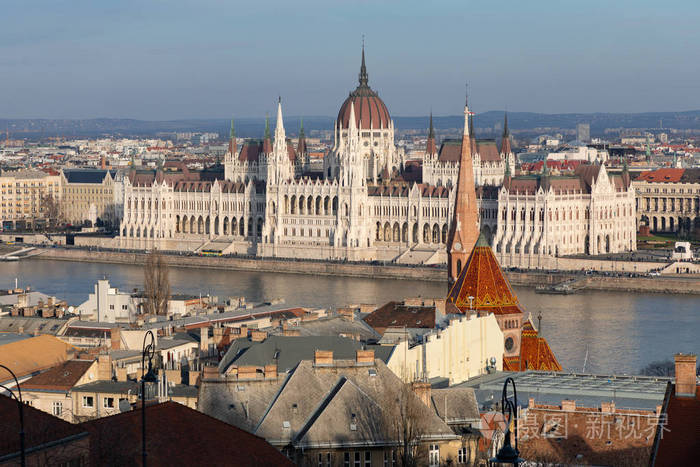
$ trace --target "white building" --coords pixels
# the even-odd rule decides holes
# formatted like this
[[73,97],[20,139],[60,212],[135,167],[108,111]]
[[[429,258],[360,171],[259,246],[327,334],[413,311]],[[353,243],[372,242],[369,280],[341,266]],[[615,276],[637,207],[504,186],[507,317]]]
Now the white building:
[[578,167],[573,175],[561,176],[550,176],[547,172],[534,176],[507,178],[497,193],[491,193],[481,199],[482,229],[489,239],[499,263],[506,267],[539,268],[556,266],[555,258],[562,255],[616,253],[636,250],[636,231],[635,192],[630,186],[629,174],[625,171],[621,176],[610,176],[604,165],[583,165]]
[[494,314],[486,314],[479,316],[475,313],[468,315],[451,315],[446,326],[423,335],[421,344],[413,345],[407,340],[403,340],[397,344],[388,361],[387,365],[394,373],[407,382],[415,381],[424,378],[447,378],[450,385],[458,384],[468,379],[496,370],[501,371],[503,367],[503,345],[504,337]]
[[88,299],[76,309],[82,320],[86,320],[110,323],[123,322],[128,324],[138,312],[138,306],[139,300],[134,298],[130,293],[120,292],[117,288],[111,287],[107,279],[104,278],[97,281],[93,293],[89,294]]

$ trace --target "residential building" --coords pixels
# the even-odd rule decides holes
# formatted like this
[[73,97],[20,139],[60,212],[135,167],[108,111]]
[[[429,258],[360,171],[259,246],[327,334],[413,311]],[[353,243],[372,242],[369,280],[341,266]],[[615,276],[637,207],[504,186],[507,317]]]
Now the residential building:
[[40,228],[59,219],[59,209],[62,196],[60,175],[52,175],[36,170],[19,170],[17,171],[0,171],[0,230],[23,230],[29,228]]
[[94,287],[94,292],[89,294],[88,300],[78,306],[76,311],[80,315],[81,319],[90,320],[106,323],[130,323],[138,313],[138,306],[141,299],[135,299],[131,293],[119,291],[116,287],[111,287],[107,279],[104,278],[97,281]]
[[475,376],[503,369],[503,334],[494,314],[474,315],[451,315],[443,325],[422,335],[417,344],[406,339],[398,343],[388,359],[387,366],[406,383],[420,379],[432,382],[441,381],[451,385],[460,383]]
[[647,226],[651,232],[675,232],[681,235],[700,235],[700,169],[661,168],[654,170],[642,172],[631,184],[636,193],[636,212],[638,226]]
[[130,407],[139,401],[140,385],[137,381],[114,381],[110,379],[87,382],[73,387],[70,392],[73,421],[79,422],[113,415],[122,412],[125,407]]
[[[400,459],[404,453],[412,454],[419,464],[435,466],[455,461],[467,441],[440,418],[433,407],[430,384],[421,382],[406,385],[370,350],[357,350],[354,359],[336,359],[332,351],[316,350],[313,360],[303,360],[286,374],[269,364],[262,372],[239,371],[235,376],[220,376],[218,371],[210,372],[205,369],[200,390],[199,410],[263,437],[290,457],[295,463],[305,465],[365,465],[372,466],[393,465],[393,459]],[[402,439],[401,423],[414,423],[421,434]],[[408,450],[403,450],[403,446],[413,446]]]
[[[68,360],[45,371],[20,384],[24,401],[30,405],[69,422],[75,422],[73,400],[71,392],[74,386],[82,384],[99,379],[97,360]],[[82,400],[82,405],[87,404],[86,400]]]
[[583,143],[588,143],[591,141],[590,130],[590,123],[578,123],[576,127],[577,140]]
[[116,171],[89,169],[65,169],[60,172],[63,195],[62,202],[62,214],[65,221],[77,225],[114,225],[118,220],[118,213],[115,205],[118,201],[115,196],[115,185]]

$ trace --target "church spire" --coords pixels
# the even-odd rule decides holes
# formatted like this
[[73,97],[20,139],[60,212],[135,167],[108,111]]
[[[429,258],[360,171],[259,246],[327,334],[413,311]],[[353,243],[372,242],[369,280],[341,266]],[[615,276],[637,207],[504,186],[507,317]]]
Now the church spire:
[[430,114],[429,128],[429,132],[426,147],[426,154],[431,155],[436,154],[437,150],[435,140],[432,110]]
[[237,150],[236,138],[233,118],[231,119],[230,134],[230,139],[229,143],[228,152],[232,154],[235,154]]
[[505,112],[504,117],[504,127],[502,136],[501,149],[501,154],[509,155],[512,151],[510,141],[510,135],[508,125],[508,121],[507,112]]
[[268,154],[272,153],[272,145],[270,131],[269,116],[270,115],[266,114],[265,129],[263,144],[263,153]]
[[472,142],[470,136],[470,113],[467,100],[464,111],[465,117],[464,133],[462,141],[459,170],[454,202],[455,206],[447,243],[448,263],[448,279],[451,286],[457,278],[462,268],[466,263],[470,253],[476,242],[479,234],[477,206],[472,157]]
[[300,124],[300,128],[297,149],[297,154],[300,155],[305,154],[307,151],[306,145],[305,138],[303,123],[303,119],[302,117]]
[[365,63],[365,55],[364,38],[363,36],[362,49],[362,54],[361,67],[359,75],[359,82],[360,86],[364,86],[364,87],[368,86],[368,76]]

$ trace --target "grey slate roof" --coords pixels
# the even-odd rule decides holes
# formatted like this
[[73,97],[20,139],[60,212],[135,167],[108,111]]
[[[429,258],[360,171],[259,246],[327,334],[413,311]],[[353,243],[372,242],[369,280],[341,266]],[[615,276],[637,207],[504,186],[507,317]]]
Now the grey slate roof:
[[[63,171],[64,176],[69,183],[88,183],[101,184],[108,172],[108,170],[94,169],[68,169]],[[113,178],[116,172],[112,171],[111,175]]]
[[[378,340],[382,337],[361,319],[356,319],[352,321],[338,315],[310,321],[303,321],[296,326],[290,326],[289,329],[296,331],[302,336],[341,336],[345,337],[356,336],[362,341]],[[274,333],[280,333],[283,331],[279,330]]]
[[433,409],[423,404],[382,361],[376,359],[374,365],[339,364],[330,366],[315,366],[311,360],[303,360],[287,375],[280,375],[276,380],[254,380],[202,381],[198,410],[240,427],[252,429],[253,433],[266,439],[273,445],[282,446],[292,443],[298,448],[318,446],[330,447],[396,444],[397,423],[400,408],[409,406],[424,428],[422,432],[425,439],[459,439]]
[[[257,366],[261,367],[276,360],[279,372],[285,372],[290,370],[302,360],[307,359],[313,359],[315,350],[333,350],[335,359],[355,359],[356,351],[363,349],[363,343],[348,338],[332,336],[311,336],[305,337],[272,335],[262,342],[253,342],[249,339],[245,338],[234,340],[219,364],[219,372],[224,374],[233,363],[239,366]],[[394,348],[393,346],[365,345],[366,349],[375,351],[375,357],[387,362]]]
[[132,394],[138,393],[139,389],[139,383],[132,381],[109,381],[105,380],[103,381],[97,381],[78,386],[73,387],[71,391],[78,392],[90,392],[99,393],[122,394],[127,394],[130,390]]
[[28,334],[34,334],[35,332],[39,334],[60,335],[63,331],[70,321],[66,319],[33,317],[20,317],[4,316],[0,318],[0,332],[11,332],[18,333],[21,327],[23,333]]
[[446,423],[462,423],[472,421],[476,421],[480,419],[479,407],[477,402],[475,392],[473,388],[462,388],[452,387],[454,388],[432,389],[431,394],[431,398],[433,406],[439,417],[446,421]]

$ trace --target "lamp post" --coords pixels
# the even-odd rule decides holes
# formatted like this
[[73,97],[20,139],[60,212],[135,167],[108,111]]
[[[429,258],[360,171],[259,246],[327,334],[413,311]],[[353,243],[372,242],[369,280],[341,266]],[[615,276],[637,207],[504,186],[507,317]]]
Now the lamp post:
[[[517,411],[518,407],[517,400],[517,394],[514,380],[509,376],[504,383],[501,402],[502,412],[505,419],[506,409],[508,410],[508,415],[504,443],[497,453],[495,457],[489,460],[490,463],[501,464],[511,464],[516,467],[524,460],[519,457],[518,442],[518,428]],[[511,444],[511,438],[510,427],[511,421],[513,421],[515,438],[515,448]],[[509,382],[513,388],[513,400],[508,399],[507,391]]]
[[8,391],[18,404],[20,424],[20,431],[19,433],[21,457],[21,467],[26,467],[25,439],[23,409],[23,401],[21,393],[21,389],[17,378],[15,374],[11,369],[4,365],[0,364],[0,368],[4,369],[11,374],[14,380],[19,397],[13,391],[6,387],[1,385],[0,386],[7,391]]
[[[151,330],[148,330],[144,337],[142,349],[142,371],[141,388],[142,410],[142,465],[145,467],[147,462],[146,439],[146,406],[145,402],[147,397],[146,392],[146,383],[149,383],[149,386],[157,381],[152,369],[152,362],[155,352],[155,341],[154,336]],[[148,357],[148,372],[144,374],[145,370],[145,361]],[[147,345],[146,341],[150,338],[150,341]]]

